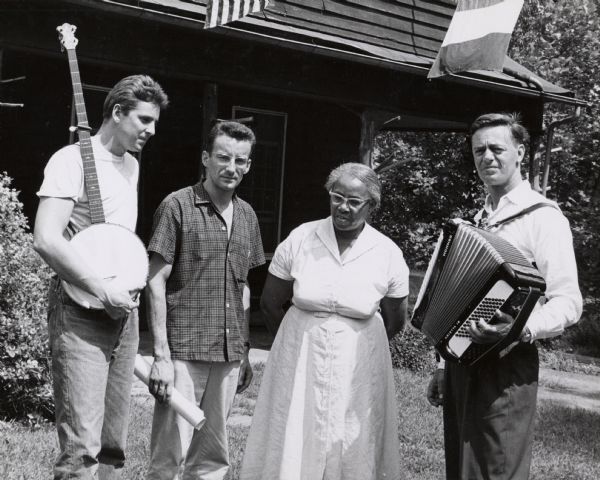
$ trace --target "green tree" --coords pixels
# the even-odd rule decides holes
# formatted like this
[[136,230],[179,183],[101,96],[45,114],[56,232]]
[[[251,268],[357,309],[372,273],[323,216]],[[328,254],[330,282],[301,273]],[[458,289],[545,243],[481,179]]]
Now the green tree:
[[[513,58],[548,80],[575,92],[577,98],[587,101],[590,105],[576,122],[559,128],[555,134],[554,145],[563,149],[552,156],[549,196],[557,200],[570,220],[573,231],[582,288],[589,301],[597,301],[600,291],[600,255],[597,248],[600,238],[600,164],[598,156],[600,143],[600,0],[574,0],[546,1],[534,0],[526,3],[514,33],[510,53]],[[547,124],[572,112],[565,112],[564,106],[551,105],[546,109],[545,120]]]
[[477,205],[483,196],[483,190],[477,180],[464,135],[429,133],[406,133],[400,136],[395,132],[385,132],[376,139],[374,158],[376,164],[384,162],[390,166],[380,175],[383,189],[382,204],[372,220],[378,229],[396,241],[401,247],[411,267],[419,269],[425,268],[441,227],[446,220],[457,217],[468,218],[475,214]]
[[[510,52],[513,58],[548,80],[573,91],[577,98],[587,101],[590,105],[576,122],[559,128],[556,132],[553,145],[563,149],[552,156],[549,196],[556,199],[571,222],[580,278],[580,284],[585,301],[584,315],[577,327],[568,330],[564,337],[567,342],[583,347],[586,353],[600,354],[600,255],[598,247],[600,240],[600,162],[598,156],[600,138],[600,0],[573,0],[545,1],[535,0],[526,3],[514,34]],[[545,124],[571,113],[559,105],[550,105],[545,112]]]

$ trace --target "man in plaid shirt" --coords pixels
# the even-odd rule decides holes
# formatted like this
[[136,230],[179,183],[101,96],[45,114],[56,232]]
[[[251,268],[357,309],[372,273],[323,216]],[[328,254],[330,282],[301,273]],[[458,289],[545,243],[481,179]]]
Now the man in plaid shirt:
[[[249,128],[237,122],[218,122],[210,132],[202,160],[206,172],[204,181],[169,194],[155,212],[152,237],[148,249],[151,253],[147,300],[149,324],[153,339],[154,359],[148,388],[156,399],[151,438],[151,457],[147,480],[196,479],[223,479],[229,469],[229,457],[226,422],[236,392],[242,392],[250,383],[253,374],[248,360],[249,342],[249,291],[246,283],[248,270],[265,262],[259,226],[255,213],[249,205],[235,195],[235,190],[251,166],[250,154],[256,138]],[[173,387],[204,410],[207,423],[197,431],[167,405]],[[183,466],[183,476],[178,476]]]

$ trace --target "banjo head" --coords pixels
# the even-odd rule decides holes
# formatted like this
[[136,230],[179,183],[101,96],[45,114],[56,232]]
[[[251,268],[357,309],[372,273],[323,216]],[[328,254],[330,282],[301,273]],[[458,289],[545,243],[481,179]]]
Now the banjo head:
[[[142,241],[132,232],[126,228],[119,225],[106,223],[94,224],[78,233],[71,239],[70,244],[78,253],[88,266],[89,270],[99,277],[111,283],[116,290],[128,290],[132,295],[132,299],[146,285],[149,269],[148,257],[146,249]],[[81,289],[62,280],[63,288],[72,300],[85,308],[100,309],[104,308],[102,304],[96,297]]]

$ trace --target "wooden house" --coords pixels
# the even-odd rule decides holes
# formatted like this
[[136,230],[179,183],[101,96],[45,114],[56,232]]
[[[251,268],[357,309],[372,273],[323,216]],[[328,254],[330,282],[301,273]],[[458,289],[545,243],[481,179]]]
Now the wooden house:
[[[101,106],[106,92],[120,77],[135,73],[148,73],[158,80],[170,97],[171,106],[162,116],[155,136],[140,155],[141,166],[139,234],[147,240],[155,207],[167,193],[198,181],[203,140],[213,118],[251,118],[258,138],[251,172],[243,182],[239,194],[253,205],[259,216],[265,248],[268,254],[299,223],[327,215],[328,203],[323,184],[330,169],[345,161],[369,162],[373,136],[381,129],[462,131],[481,112],[499,110],[520,111],[533,134],[541,133],[543,106],[548,102],[579,103],[570,92],[549,83],[507,58],[506,63],[518,76],[480,71],[427,81],[427,73],[442,41],[456,5],[451,0],[272,0],[266,10],[225,26],[204,30],[206,0],[1,0],[0,15],[0,101],[9,106],[0,109],[0,170],[9,172],[21,194],[27,216],[33,218],[37,204],[35,193],[41,183],[44,165],[55,150],[75,140],[68,127],[74,123],[71,87],[65,55],[60,48],[55,27],[66,22],[77,26],[77,52],[90,124],[97,128],[101,119]],[[258,286],[264,271],[253,280]]]

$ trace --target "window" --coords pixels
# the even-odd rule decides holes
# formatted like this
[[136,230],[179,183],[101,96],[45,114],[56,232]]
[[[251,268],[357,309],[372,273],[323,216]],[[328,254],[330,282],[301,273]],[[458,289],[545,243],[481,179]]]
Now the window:
[[251,169],[238,188],[238,193],[240,197],[249,202],[256,212],[260,224],[263,243],[266,254],[270,257],[280,241],[281,228],[282,188],[283,183],[287,118],[286,113],[234,106],[232,119],[253,118],[248,124],[256,134],[257,142],[252,157]]

